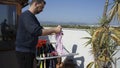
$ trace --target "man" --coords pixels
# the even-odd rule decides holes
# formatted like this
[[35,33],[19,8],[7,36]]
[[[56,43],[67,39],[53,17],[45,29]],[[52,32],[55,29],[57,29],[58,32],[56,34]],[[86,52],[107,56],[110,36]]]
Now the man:
[[38,39],[38,36],[42,36],[47,35],[54,33],[59,33],[61,31],[62,27],[60,26],[54,27],[56,28],[47,29],[43,29],[43,27],[41,26],[39,22],[35,16],[37,14],[41,12],[42,12],[43,9],[46,3],[44,0],[32,0],[32,2],[30,4],[30,8],[26,11],[21,14],[19,18],[18,28],[17,32],[16,41],[16,53],[18,60],[18,62],[20,66],[20,68],[33,68],[33,61],[35,57],[35,51]]
[[4,41],[8,39],[8,35],[7,37],[8,32],[7,29],[8,31],[8,26],[6,22],[7,22],[7,19],[3,19],[5,20],[1,23],[1,27],[2,39]]

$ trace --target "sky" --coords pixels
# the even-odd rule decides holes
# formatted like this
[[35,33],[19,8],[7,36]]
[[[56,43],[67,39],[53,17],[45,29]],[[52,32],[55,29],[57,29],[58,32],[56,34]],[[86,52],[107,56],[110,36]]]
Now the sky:
[[[36,15],[39,21],[42,22],[46,22],[61,23],[77,23],[84,24],[82,23],[87,24],[94,24],[98,23],[102,16],[105,2],[105,0],[45,0],[46,2],[45,8],[44,8],[43,12],[40,12],[42,13]],[[2,11],[0,11],[1,14],[0,19],[2,22],[3,20],[2,21],[3,17],[3,16],[7,16],[3,14],[7,14],[4,12],[3,11],[6,11],[6,8],[4,8],[5,6],[0,5],[0,8],[2,8]],[[22,10],[23,12],[29,8],[29,4],[28,6],[24,7]],[[113,0],[109,0],[111,4],[113,1]],[[32,0],[28,0],[30,1]]]
[[[98,23],[98,22],[102,16],[105,2],[105,0],[45,0],[46,2],[45,8],[44,8],[43,12],[39,13],[41,14],[36,15],[39,21],[55,22],[58,23],[82,23],[91,24]],[[28,6],[24,8],[23,9],[24,12],[27,8],[28,9],[29,6]],[[114,0],[109,0],[111,4],[111,2]]]
[[[50,18],[48,19],[52,18],[50,19],[53,20],[60,22],[72,22],[85,23],[89,23],[96,22],[97,20],[97,16],[101,16],[100,15],[103,9],[94,10],[97,9],[99,7],[103,8],[101,7],[102,5],[102,1],[98,0],[100,1],[96,0],[91,1],[87,0],[61,0],[57,1],[59,0],[54,0],[50,1],[50,0],[46,0],[46,2],[48,1],[48,6],[46,6],[47,11],[46,9],[46,11],[48,14],[50,9],[50,15],[49,13]],[[98,4],[94,4],[96,3],[98,2]]]

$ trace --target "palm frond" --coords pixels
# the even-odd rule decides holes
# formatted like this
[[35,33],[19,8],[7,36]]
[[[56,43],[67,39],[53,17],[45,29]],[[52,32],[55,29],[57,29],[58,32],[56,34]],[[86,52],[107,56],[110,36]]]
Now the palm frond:
[[119,17],[117,18],[119,22],[120,20],[120,2],[118,5],[118,12],[117,13],[118,15],[117,16]]
[[88,41],[83,44],[86,46],[88,46],[90,43],[91,45],[91,40]]
[[115,3],[111,9],[108,13],[108,18],[109,22],[112,20],[114,16],[117,11],[118,3],[116,1]]
[[92,28],[88,30],[85,31],[90,35],[91,36],[92,36],[94,32],[94,29]]
[[94,43],[95,42],[102,31],[104,29],[101,27],[99,28],[97,28],[94,32],[92,38],[92,43]]
[[94,62],[90,62],[87,66],[86,68],[92,68],[92,67],[94,64]]
[[116,51],[111,55],[114,56],[120,51],[118,50]]
[[120,57],[118,57],[117,60],[120,60]]
[[96,68],[99,68],[98,64],[96,62],[94,67]]

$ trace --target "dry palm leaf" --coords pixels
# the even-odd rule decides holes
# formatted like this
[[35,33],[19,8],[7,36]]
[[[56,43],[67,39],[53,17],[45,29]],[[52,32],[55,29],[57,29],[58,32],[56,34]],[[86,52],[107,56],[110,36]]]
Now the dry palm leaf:
[[104,41],[105,41],[105,40],[107,36],[105,35],[107,35],[106,32],[106,30],[103,34],[102,32],[102,36],[100,40],[100,46],[102,46]]
[[114,34],[116,34],[119,38],[120,36],[120,30],[117,28],[111,28],[113,27],[109,28],[109,29],[113,35]]
[[118,10],[117,15],[118,13],[118,18],[117,18],[119,22],[120,20],[120,2],[118,5]]
[[119,44],[120,46],[120,30],[119,30],[116,28],[110,28],[111,33],[111,37],[115,42],[116,40],[117,44]]
[[108,16],[109,19],[107,20],[111,21],[113,18],[117,10],[118,5],[117,7],[118,3],[115,3],[112,8],[108,13],[109,17]]
[[[100,45],[101,47],[103,40],[104,42],[105,36],[107,34],[105,34],[107,30],[107,29],[103,27],[99,27],[98,30],[97,28],[93,34],[92,39],[93,46],[96,42],[99,46]],[[98,42],[99,43],[97,43],[97,42]]]
[[97,28],[93,34],[92,39],[92,43],[96,42],[97,39],[99,35],[103,30],[103,27],[99,27],[101,28]]
[[118,38],[115,34],[111,34],[111,38],[115,41],[116,41],[119,46],[120,44],[120,38]]
[[94,64],[94,62],[90,62],[87,66],[86,68],[92,68],[92,67]]
[[103,49],[103,50],[99,56],[98,55],[98,60],[102,61],[106,62],[104,61],[109,61],[111,59],[109,57],[105,56],[106,51],[105,53],[106,49]]

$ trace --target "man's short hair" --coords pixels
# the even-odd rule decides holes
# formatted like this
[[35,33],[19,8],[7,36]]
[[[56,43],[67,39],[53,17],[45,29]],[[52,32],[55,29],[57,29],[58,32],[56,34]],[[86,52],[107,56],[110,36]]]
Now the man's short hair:
[[30,5],[34,3],[35,2],[40,3],[44,2],[42,3],[46,4],[45,0],[32,0],[30,3]]

